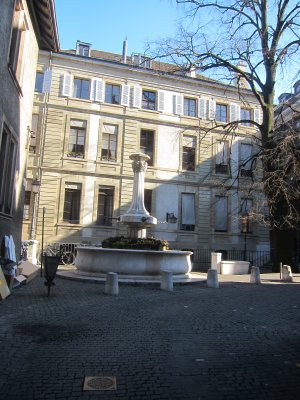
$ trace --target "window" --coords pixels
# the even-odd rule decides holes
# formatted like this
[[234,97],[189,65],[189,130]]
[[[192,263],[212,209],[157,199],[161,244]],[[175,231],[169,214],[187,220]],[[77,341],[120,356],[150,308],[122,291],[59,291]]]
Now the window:
[[73,224],[77,224],[79,223],[80,215],[80,208],[81,188],[81,184],[73,183],[66,183],[65,186],[65,196],[64,203],[63,220],[64,222],[68,222]]
[[147,211],[148,211],[150,215],[152,211],[152,190],[150,189],[144,189],[144,204]]
[[228,198],[224,196],[216,196],[215,199],[215,231],[220,232],[227,232],[228,228]]
[[[250,215],[253,208],[253,200],[248,198],[242,198],[241,201],[241,220],[242,222],[242,217],[246,215]],[[248,219],[248,229],[247,233],[251,233],[253,230],[253,224],[251,223],[251,219]],[[242,227],[241,225],[241,230],[239,231],[242,231]]]
[[196,117],[196,106],[197,104],[196,99],[188,98],[184,98],[184,115],[194,117]]
[[195,156],[196,138],[192,136],[183,136],[182,160],[182,169],[184,170],[191,171],[195,171]]
[[186,193],[182,193],[181,198],[181,230],[190,231],[194,231],[195,229],[195,196],[194,194]]
[[[250,120],[251,118],[251,110],[243,108],[241,108],[240,115],[240,119],[243,120]],[[249,123],[251,122],[242,122],[241,125],[248,126],[252,125]]]
[[77,41],[76,46],[76,54],[83,56],[89,57],[90,55],[90,49],[91,45],[89,43],[85,43]]
[[44,74],[42,72],[38,72],[36,73],[35,88],[35,92],[43,93],[42,92],[43,86]]
[[25,220],[29,220],[30,208],[31,195],[31,191],[25,191],[24,205],[23,214],[23,219]]
[[17,143],[6,125],[4,125],[1,138],[0,157],[0,212],[10,215],[12,214],[12,210],[14,190],[14,182],[16,163],[17,147]]
[[151,158],[147,162],[149,166],[153,166],[154,148],[154,131],[150,130],[141,130],[140,139],[140,151],[145,154],[149,156]]
[[227,122],[227,105],[217,103],[216,106],[216,117],[215,115],[216,121],[223,122]]
[[240,172],[241,176],[246,177],[251,177],[252,175],[252,144],[242,143],[240,148],[241,152],[240,159],[240,163],[241,167]]
[[116,161],[116,156],[117,156],[116,152],[117,146],[117,138],[118,126],[115,125],[105,124],[103,126],[102,138],[101,159],[102,160],[112,161]]
[[150,57],[139,54],[133,54],[132,57],[132,61],[134,65],[140,66],[146,68],[151,68],[151,59]]
[[116,104],[120,104],[120,86],[111,84],[106,84],[105,89],[105,102],[107,103]]
[[86,127],[86,123],[85,121],[75,120],[71,120],[70,125],[70,132],[69,141],[68,152],[68,156],[73,157],[84,158],[85,147]]
[[78,98],[85,99],[89,99],[90,83],[90,81],[88,80],[76,78],[74,78],[73,95],[73,97]]
[[156,110],[156,92],[143,90],[142,93],[142,107],[143,109],[152,110]]
[[216,157],[215,172],[218,173],[224,174],[228,174],[229,170],[229,146],[227,141],[218,141],[216,144]]
[[98,196],[97,221],[97,225],[102,225],[111,226],[112,224],[113,207],[114,191],[114,187],[106,186],[101,186],[99,187]]
[[16,2],[13,19],[9,58],[9,66],[15,75],[18,81],[21,81],[24,54],[25,36],[28,27],[27,22],[25,17],[23,5],[21,0],[17,0]]

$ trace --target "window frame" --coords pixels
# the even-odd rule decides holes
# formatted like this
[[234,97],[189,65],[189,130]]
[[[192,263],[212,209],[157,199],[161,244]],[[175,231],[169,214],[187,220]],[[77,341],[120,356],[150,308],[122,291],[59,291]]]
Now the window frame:
[[[67,182],[65,182],[64,193],[63,213],[63,217],[62,219],[64,223],[75,224],[79,224],[80,222],[81,207],[82,185],[81,183]],[[70,204],[70,210],[67,210],[66,204],[67,200],[67,193],[69,193],[71,198]],[[77,218],[76,219],[66,218],[65,216],[68,212],[72,218],[73,214],[77,213]],[[76,188],[70,188],[66,187],[69,185],[70,186],[76,186]],[[73,208],[76,207],[75,211],[74,212]],[[73,204],[77,202],[79,204]]]
[[[193,117],[197,117],[197,99],[190,97],[184,97],[183,106],[183,114],[184,116]],[[191,108],[191,102],[193,102],[193,106]]]
[[[91,82],[89,79],[74,77],[73,80],[73,88],[72,92],[73,96],[71,97],[83,100],[90,100]],[[87,92],[83,94],[83,92],[85,89],[83,87],[83,83],[87,83],[88,85]],[[80,82],[80,83],[79,87],[77,86],[78,82]],[[76,92],[79,90],[79,93]]]
[[[154,165],[155,145],[155,130],[143,128],[141,128],[140,132],[140,136],[139,147],[141,152],[149,156],[150,158],[147,162],[147,163],[149,167],[153,167]],[[146,142],[146,146],[142,146],[142,137]],[[152,134],[152,138],[150,141],[149,138]],[[150,146],[147,146],[148,142],[149,143],[151,142]],[[146,135],[146,138],[145,138],[141,135]]]
[[[228,122],[228,105],[223,103],[218,103],[217,101],[216,105],[215,114],[215,118],[217,122],[221,122],[224,123]],[[224,113],[225,110],[225,115],[223,115]]]
[[[180,217],[181,215],[180,222],[180,230],[188,232],[194,232],[196,229],[196,197],[195,193],[190,193],[182,192],[181,195],[181,208]],[[188,224],[183,222],[192,222],[190,221],[184,221],[184,196],[192,196],[189,198],[193,198],[193,213],[190,217],[193,221],[195,223],[190,223]]]
[[[101,136],[101,140],[100,157],[101,161],[113,162],[117,162],[118,152],[118,139],[119,125],[104,122],[102,125]],[[108,152],[112,152],[110,144],[111,142],[111,137],[115,136],[115,151],[114,149],[115,154],[114,157],[105,155],[103,153],[104,150],[107,150]],[[115,127],[115,133],[104,132],[105,128],[105,126],[111,126]],[[108,147],[106,148],[103,147],[104,138],[104,134],[108,135]]]
[[[230,158],[229,153],[230,155],[229,148],[229,142],[226,140],[217,140],[215,143],[215,174],[219,174],[228,175],[230,171]],[[227,158],[226,159],[227,163],[217,163],[219,156],[220,158],[219,154],[218,147],[222,142],[224,146],[224,148],[226,147],[227,154]],[[225,158],[223,157],[222,157],[223,159]]]
[[[225,233],[229,232],[229,220],[228,216],[229,206],[229,201],[228,196],[220,195],[215,195],[215,199],[214,216],[214,231],[217,232],[221,233]],[[218,210],[217,208],[217,204],[219,204],[219,200],[222,199],[226,200],[226,218],[223,218],[223,214],[221,217],[222,221],[226,221],[226,225],[225,229],[219,229],[217,226],[217,222],[218,224],[217,218],[221,210]]]
[[[142,89],[142,95],[141,108],[144,110],[156,111],[157,109],[157,92],[152,90],[144,89]],[[155,96],[153,97],[155,98],[145,98],[145,96],[146,94]]]
[[[69,130],[68,147],[67,156],[69,157],[73,157],[83,159],[85,158],[86,146],[87,125],[87,121],[79,120],[71,117],[70,121]],[[83,131],[84,144],[82,145],[77,143],[78,141],[78,135],[81,131],[81,134]],[[76,131],[76,138],[75,143],[71,143],[71,131]],[[78,145],[79,146],[83,146],[83,151],[79,151],[75,149],[75,151],[70,149],[70,146],[75,146],[76,149]],[[78,123],[82,123],[83,126],[79,126],[75,125],[76,121]]]
[[[247,108],[242,108],[241,106],[240,113],[240,119],[243,120],[247,120],[245,119],[251,120],[251,109]],[[241,122],[241,125],[244,126],[250,127],[251,125],[251,123],[249,122]],[[244,115],[245,113],[249,113],[249,117],[245,117]]]
[[0,138],[1,139],[0,144],[0,213],[5,215],[12,216],[13,212],[13,207],[15,196],[15,189],[14,185],[15,179],[16,167],[18,152],[18,141],[12,131],[7,124],[3,123]]
[[[114,186],[98,185],[97,204],[96,225],[101,226],[112,226],[114,207],[115,192],[115,188]],[[103,204],[100,204],[100,195],[102,196],[104,200]],[[99,213],[100,206],[103,206],[103,213]],[[100,193],[100,191],[102,191],[105,193]],[[102,223],[101,219],[103,219]]]
[[[121,103],[121,86],[117,84],[107,83],[105,85],[105,91],[104,102],[110,104],[120,105]],[[114,89],[118,88],[118,94],[116,95],[114,93]],[[119,96],[118,97],[118,101],[114,101],[114,96]],[[108,90],[111,86],[111,93],[108,94]],[[108,98],[108,97],[110,97],[109,101]]]
[[[183,171],[195,171],[196,169],[196,137],[191,135],[183,135],[182,140],[182,158],[181,167]],[[192,139],[193,145],[194,146],[184,146],[185,139]]]

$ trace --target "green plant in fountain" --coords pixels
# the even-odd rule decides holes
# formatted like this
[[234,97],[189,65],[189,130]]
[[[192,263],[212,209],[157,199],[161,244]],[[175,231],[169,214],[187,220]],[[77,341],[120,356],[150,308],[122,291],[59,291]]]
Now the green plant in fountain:
[[127,238],[123,236],[118,237],[110,237],[103,240],[102,245],[103,248],[129,249],[142,250],[157,250],[155,251],[164,250],[169,250],[169,244],[167,240],[156,239],[152,237],[146,238]]

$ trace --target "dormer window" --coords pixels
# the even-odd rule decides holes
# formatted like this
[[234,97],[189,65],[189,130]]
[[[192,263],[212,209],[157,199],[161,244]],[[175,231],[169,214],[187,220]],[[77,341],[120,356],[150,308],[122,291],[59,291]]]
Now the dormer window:
[[90,52],[91,44],[78,41],[77,40],[76,47],[76,54],[79,55],[83,56],[88,57],[90,56]]
[[133,54],[132,56],[132,60],[133,64],[144,68],[151,68],[151,58],[147,56],[140,54]]

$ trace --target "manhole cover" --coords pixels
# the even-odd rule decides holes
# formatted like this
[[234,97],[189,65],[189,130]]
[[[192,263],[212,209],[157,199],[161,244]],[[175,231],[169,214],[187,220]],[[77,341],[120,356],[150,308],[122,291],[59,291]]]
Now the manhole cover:
[[116,377],[100,376],[96,376],[94,377],[85,377],[84,383],[83,390],[116,390]]

